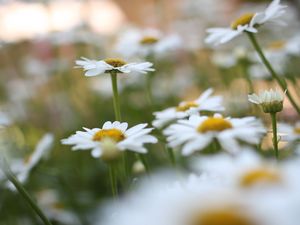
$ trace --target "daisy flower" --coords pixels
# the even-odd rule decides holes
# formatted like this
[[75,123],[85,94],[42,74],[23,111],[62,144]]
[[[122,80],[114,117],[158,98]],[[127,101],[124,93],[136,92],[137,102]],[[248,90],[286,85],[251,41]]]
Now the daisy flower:
[[282,172],[275,161],[268,161],[264,160],[257,154],[253,151],[249,149],[244,149],[233,157],[227,154],[218,154],[218,155],[202,157],[195,160],[192,167],[199,173],[206,173],[212,176],[218,177],[223,180],[224,185],[226,184],[231,186],[245,188],[251,188],[257,186],[261,187],[264,186],[268,187],[271,185],[281,185],[282,181],[283,181]]
[[117,225],[150,225],[154,224],[159,225],[258,225],[267,225],[271,224],[280,225],[297,225],[299,214],[292,208],[298,206],[297,200],[292,199],[293,195],[288,192],[283,193],[279,191],[249,193],[243,190],[231,188],[227,186],[217,185],[213,185],[209,182],[209,178],[203,179],[183,179],[186,177],[181,177],[180,181],[174,183],[169,176],[162,176],[151,179],[151,182],[145,182],[134,192],[117,201],[112,204],[107,204],[100,214],[97,209],[96,216],[96,224]]
[[156,143],[157,139],[149,134],[154,128],[145,128],[148,124],[139,124],[129,129],[128,129],[128,123],[124,122],[117,122],[119,121],[112,122],[108,121],[103,124],[102,128],[94,128],[92,129],[84,128],[85,131],[77,131],[76,134],[72,135],[69,138],[61,140],[62,144],[69,145],[74,145],[71,150],[86,150],[90,149],[93,151],[91,153],[94,158],[101,157],[104,159],[109,155],[109,159],[110,157],[111,151],[120,151],[129,150],[134,152],[143,153],[147,153],[147,150],[144,146],[144,144],[149,143]]
[[193,169],[200,174],[204,173],[223,182],[223,186],[229,186],[250,191],[261,191],[262,189],[269,190],[276,188],[280,188],[286,191],[284,192],[294,191],[299,192],[300,183],[298,178],[300,170],[299,162],[299,158],[293,159],[294,160],[283,161],[279,163],[274,160],[268,160],[263,158],[255,152],[249,149],[244,149],[233,157],[227,154],[221,154],[202,157],[194,160],[192,164]]
[[231,23],[231,27],[225,28],[211,28],[207,30],[209,36],[204,41],[209,44],[213,44],[217,45],[226,43],[245,32],[258,33],[257,28],[261,25],[268,23],[285,24],[279,19],[285,12],[286,6],[281,5],[279,0],[273,0],[271,4],[268,6],[264,12],[252,13],[247,13],[243,15]]
[[211,96],[213,92],[213,91],[212,87],[201,94],[198,99],[194,100],[195,101],[182,102],[176,107],[174,107],[168,108],[160,112],[156,112],[154,113],[155,117],[155,119],[152,123],[154,127],[160,128],[173,121],[178,119],[182,119],[187,117],[193,114],[197,114],[203,112],[219,112],[224,110],[224,107],[222,105],[222,100],[223,100],[221,96]]
[[261,92],[260,93],[259,95],[255,94],[248,95],[248,100],[253,103],[261,106],[264,112],[267,113],[274,113],[282,111],[283,107],[283,105],[284,95],[279,91],[270,89],[269,91],[265,91]]
[[76,60],[76,67],[79,68],[83,68],[85,72],[85,76],[95,76],[101,74],[113,72],[118,73],[127,73],[136,72],[145,74],[148,72],[154,71],[153,67],[152,69],[153,64],[149,62],[136,63],[136,62],[132,63],[128,63],[121,59],[117,58],[108,58],[103,60],[97,61],[98,60],[93,60],[82,57],[81,60]]
[[193,115],[187,120],[181,120],[165,129],[164,133],[167,137],[168,144],[170,147],[174,147],[182,145],[182,154],[186,156],[190,155],[196,151],[202,150],[216,139],[222,148],[230,153],[237,153],[240,149],[239,140],[249,144],[258,144],[265,131],[260,121],[253,117],[235,118],[224,118],[219,115],[215,115],[212,117]]
[[116,51],[125,57],[129,57],[138,56],[146,57],[150,55],[159,56],[165,55],[167,51],[168,52],[178,49],[181,45],[181,41],[178,35],[174,34],[164,36],[160,31],[153,29],[140,30],[142,31],[136,30],[128,31],[120,37],[119,41],[116,45]]

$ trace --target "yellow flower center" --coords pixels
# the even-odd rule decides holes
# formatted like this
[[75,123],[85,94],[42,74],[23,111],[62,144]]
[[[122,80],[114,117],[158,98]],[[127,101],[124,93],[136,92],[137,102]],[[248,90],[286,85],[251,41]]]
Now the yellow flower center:
[[223,118],[219,118],[209,117],[198,126],[197,131],[201,133],[205,133],[211,131],[215,131],[219,132],[223,131],[227,129],[231,129],[233,127],[231,123],[227,120]]
[[255,14],[253,13],[247,13],[243,15],[239,17],[239,18],[232,22],[231,27],[231,28],[235,30],[239,27],[238,26],[242,25],[240,26],[246,25],[250,23]]
[[127,63],[121,59],[115,58],[108,58],[104,60],[106,63],[114,67],[120,67],[126,65]]
[[294,128],[294,132],[295,134],[299,134],[300,136],[300,126]]
[[286,44],[286,42],[284,41],[278,40],[280,41],[275,41],[271,43],[268,47],[269,49],[278,50],[282,49]]
[[182,104],[180,104],[180,105],[176,107],[176,111],[181,112],[187,111],[189,109],[193,107],[197,107],[200,106],[196,103],[192,101],[188,102],[186,102]]
[[154,44],[158,42],[158,38],[150,36],[146,36],[144,37],[140,40],[140,44],[145,45],[150,45]]
[[256,225],[250,219],[241,213],[240,214],[237,210],[229,209],[218,209],[216,210],[208,211],[198,216],[192,223],[192,225]]
[[113,128],[111,129],[103,129],[94,134],[93,139],[93,141],[98,141],[100,142],[104,140],[102,139],[108,138],[117,142],[119,142],[125,139],[125,136],[122,131],[118,129]]
[[240,181],[240,185],[243,187],[250,187],[256,184],[261,183],[268,183],[275,184],[280,182],[281,181],[281,177],[280,176],[276,171],[265,169],[256,169],[246,173],[241,177]]

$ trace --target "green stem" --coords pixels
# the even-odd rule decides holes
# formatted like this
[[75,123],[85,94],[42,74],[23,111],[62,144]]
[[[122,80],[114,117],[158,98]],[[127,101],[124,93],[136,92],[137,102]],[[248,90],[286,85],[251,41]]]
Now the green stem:
[[1,167],[8,180],[12,183],[19,193],[24,199],[31,207],[38,216],[43,222],[46,225],[52,225],[52,224],[45,215],[29,194],[25,189],[21,183],[19,182],[10,169],[8,164],[7,164],[6,160],[2,158],[1,163],[0,161]]
[[121,121],[121,114],[120,109],[119,96],[118,92],[117,77],[117,73],[112,71],[110,72],[112,85],[113,93],[113,102],[114,108],[115,118],[117,121]]
[[[110,72],[112,85],[113,91],[113,101],[115,117],[116,121],[120,121],[121,123],[121,113],[119,99],[118,89],[117,78],[117,73],[114,71],[112,71]],[[129,176],[128,163],[128,156],[127,152],[124,152],[124,154],[122,158],[124,166],[125,174],[125,178],[126,180]],[[114,176],[116,176],[115,173]]]
[[131,168],[129,166],[129,156],[128,152],[124,151],[126,152],[123,152],[122,157],[122,162],[124,169],[124,173],[125,183],[127,182],[129,177],[131,176],[130,171]]
[[173,166],[176,167],[176,161],[173,149],[168,147],[166,144],[166,149],[168,153],[170,160]]
[[149,104],[151,108],[151,111],[153,111],[153,101],[154,103],[153,98],[152,90],[153,76],[154,76],[151,71],[148,75],[147,73],[146,84],[147,99]]
[[275,152],[275,156],[278,161],[279,154],[278,147],[277,132],[277,128],[276,113],[271,113],[272,124],[273,136],[273,144]]
[[254,34],[249,32],[247,32],[249,38],[253,46],[257,52],[261,59],[263,63],[266,67],[272,76],[277,82],[283,91],[284,92],[286,92],[286,95],[296,111],[297,111],[300,116],[300,110],[299,106],[298,106],[287,88],[287,84],[285,80],[280,78],[276,73],[270,63],[266,58],[261,48],[258,43]]
[[114,198],[117,198],[118,196],[117,184],[116,179],[115,173],[114,166],[115,165],[111,164],[109,166],[109,175],[110,179],[111,187],[112,194]]

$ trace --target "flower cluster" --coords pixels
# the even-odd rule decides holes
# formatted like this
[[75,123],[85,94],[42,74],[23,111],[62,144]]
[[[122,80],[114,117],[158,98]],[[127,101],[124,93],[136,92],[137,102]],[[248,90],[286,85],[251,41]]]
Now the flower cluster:
[[[38,219],[45,224],[140,225],[299,225],[300,189],[300,82],[299,69],[300,49],[299,34],[293,31],[299,27],[289,6],[279,0],[272,0],[265,10],[258,10],[260,2],[251,3],[250,11],[237,18],[226,28],[207,28],[209,24],[218,22],[238,11],[243,1],[201,0],[172,1],[176,7],[165,7],[165,1],[135,1],[134,11],[142,15],[145,23],[158,24],[165,29],[149,28],[133,28],[126,22],[133,21],[137,14],[131,14],[132,6],[117,7],[121,1],[107,1],[75,2],[79,6],[88,4],[87,8],[100,11],[94,30],[113,29],[114,17],[120,14],[122,29],[105,35],[88,32],[88,26],[74,27],[73,31],[52,33],[47,39],[25,41],[18,44],[23,48],[18,49],[15,43],[5,43],[0,50],[4,52],[0,70],[7,77],[1,78],[0,93],[0,185],[2,189],[0,203],[0,224],[35,224]],[[20,196],[25,200],[39,219],[19,212],[25,209],[19,202],[11,200]],[[249,37],[231,46],[225,46],[219,50],[215,47],[243,35]],[[55,11],[61,4],[49,2],[49,12]],[[155,9],[156,19],[143,15]],[[262,29],[287,24],[279,30]],[[176,8],[176,13],[162,12],[166,9]],[[138,5],[147,6],[143,12],[138,9]],[[114,15],[110,20],[105,17],[110,14]],[[74,12],[72,7],[66,11]]]

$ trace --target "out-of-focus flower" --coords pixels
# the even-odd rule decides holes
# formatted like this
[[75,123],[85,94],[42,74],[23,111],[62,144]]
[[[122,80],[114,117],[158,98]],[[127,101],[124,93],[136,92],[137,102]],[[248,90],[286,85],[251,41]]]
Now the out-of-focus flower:
[[243,47],[237,46],[239,47],[235,47],[232,51],[214,51],[211,59],[214,64],[222,68],[229,68],[235,66],[239,63],[241,62],[243,63],[248,62],[251,60],[249,58],[251,55],[249,50]]
[[[78,131],[73,135],[66,139],[62,139],[62,144],[73,145],[72,150],[85,150],[92,149],[92,157],[105,157],[110,154],[112,149],[117,149],[120,151],[128,150],[140,153],[147,153],[147,149],[143,145],[147,143],[156,143],[157,139],[149,134],[154,128],[145,128],[148,124],[139,124],[129,129],[128,129],[128,123],[124,122],[122,123],[117,121],[113,122],[107,121],[109,122],[105,122],[102,128],[94,128],[92,129],[84,128],[85,131]],[[109,149],[107,149],[107,139],[110,139]]]
[[183,179],[174,183],[169,176],[164,176],[145,183],[137,190],[111,205],[107,205],[100,215],[97,211],[100,220],[94,224],[119,225],[150,225],[154,223],[158,225],[257,225],[266,225],[270,224],[283,225],[297,225],[297,210],[292,210],[298,203],[293,198],[293,194],[279,190],[269,190],[269,192],[250,192],[247,190],[235,189],[228,186],[224,186],[217,182],[211,177],[202,175],[199,177],[191,176],[187,179]]
[[275,188],[282,188],[285,192],[294,191],[297,196],[300,183],[297,178],[300,170],[299,162],[299,158],[285,161],[279,163],[273,160],[267,159],[263,159],[260,155],[249,149],[244,149],[233,157],[227,154],[218,154],[218,155],[202,157],[194,160],[192,166],[197,173],[204,173],[209,175],[209,176],[218,178],[222,182],[224,186],[230,186],[234,188],[240,188],[249,191],[254,191],[265,192],[262,190],[268,190],[270,191]]
[[286,52],[291,55],[294,55],[299,56],[300,54],[300,33],[298,33],[295,35],[286,42],[283,42],[283,44],[282,49]]
[[[277,71],[279,75],[283,76],[286,73],[288,65],[291,56],[300,56],[300,38],[299,33],[291,38],[286,41],[279,40],[271,42],[264,50],[265,55],[266,57],[272,65],[275,71]],[[271,78],[271,74],[269,72],[265,67],[262,62],[260,58],[257,54],[252,54],[249,58],[252,63],[255,63],[249,67],[249,74],[254,78],[266,79]]]
[[248,149],[244,149],[233,157],[227,154],[218,154],[218,155],[202,157],[195,160],[193,164],[193,168],[199,173],[206,173],[212,176],[218,177],[223,180],[224,184],[229,185],[236,187],[247,188],[251,188],[257,186],[281,185],[283,180],[281,180],[281,173],[276,166],[276,162],[263,160],[259,155]]
[[113,71],[119,73],[127,73],[136,72],[145,74],[146,73],[155,70],[152,68],[153,64],[149,62],[135,63],[127,63],[121,59],[115,58],[108,58],[104,60],[96,61],[97,60],[92,60],[82,57],[82,60],[76,60],[77,69],[78,68],[83,68],[85,72],[85,76],[94,76],[105,73],[109,73]]
[[174,107],[168,108],[160,112],[155,112],[154,114],[156,118],[155,119],[152,124],[156,127],[160,128],[172,121],[185,118],[191,115],[196,114],[203,112],[219,112],[224,110],[224,107],[222,105],[222,97],[220,96],[211,96],[213,92],[213,91],[212,87],[204,92],[203,93],[199,98],[194,101],[182,102],[176,107]]
[[140,31],[136,30],[128,31],[122,35],[119,39],[118,43],[116,45],[116,51],[125,57],[129,57],[138,56],[146,57],[151,55],[157,57],[162,56],[171,51],[177,50],[181,45],[181,40],[179,36],[175,34],[164,36],[160,31],[153,29],[148,29]]
[[[42,158],[47,156],[48,155],[50,150],[51,150],[54,139],[54,138],[53,134],[47,133],[42,138],[38,143],[33,153],[26,158],[24,159],[15,159],[10,162],[10,167],[12,171],[16,176],[18,180],[22,183],[26,182],[29,176],[32,169],[39,163]],[[14,188],[11,183],[8,183],[8,187],[14,189]]]
[[257,28],[262,25],[269,23],[284,24],[280,17],[284,14],[286,6],[281,5],[279,0],[273,0],[271,4],[267,8],[264,12],[254,13],[247,13],[243,15],[231,23],[231,27],[227,28],[211,28],[207,30],[209,36],[204,41],[209,44],[213,44],[217,45],[226,43],[245,32],[256,33],[258,32]]
[[92,45],[98,47],[102,47],[105,42],[106,41],[104,37],[98,34],[89,31],[83,30],[73,29],[73,30],[51,33],[44,37],[44,39],[48,39],[52,44],[60,46],[61,45],[65,45],[81,43]]
[[278,126],[278,130],[280,138],[280,141],[286,141],[290,144],[300,144],[300,121],[298,121],[294,126],[284,123],[279,123]]
[[277,91],[273,91],[271,88],[269,91],[264,91],[259,93],[261,94],[258,95],[254,94],[248,95],[248,100],[253,103],[256,104],[260,105],[265,113],[274,113],[282,111],[283,107],[283,105],[284,95],[280,92],[276,90]]
[[0,112],[0,128],[3,127],[7,126],[7,125],[11,124],[12,121],[11,120],[8,115],[2,112]]
[[212,56],[212,62],[216,65],[222,68],[229,68],[234,66],[235,64],[236,66],[237,61],[233,54],[232,53],[222,52],[214,52],[214,54]]
[[75,214],[66,209],[64,205],[60,200],[58,194],[55,190],[48,189],[37,193],[37,201],[39,205],[43,210],[43,211],[46,215],[51,221],[56,221],[65,224],[79,225],[80,223],[77,218]]
[[239,140],[249,144],[258,144],[265,131],[260,121],[253,117],[235,118],[224,118],[219,115],[215,115],[212,117],[193,115],[187,120],[180,120],[175,124],[172,125],[164,130],[164,134],[169,137],[167,139],[170,147],[174,147],[182,145],[182,154],[186,156],[191,154],[196,151],[201,151],[216,139],[224,150],[230,153],[238,153],[242,145],[239,144]]

